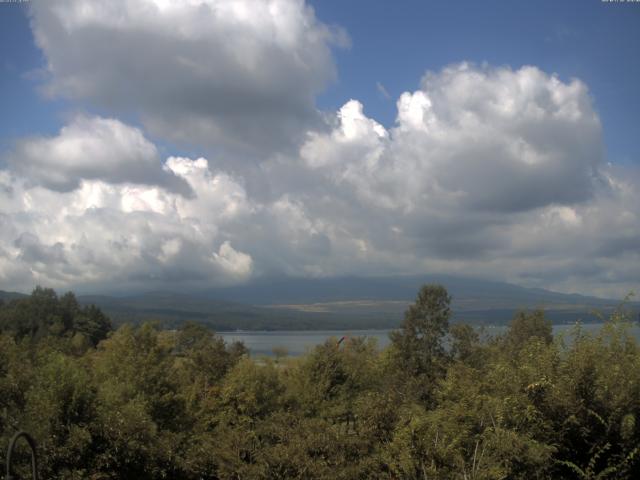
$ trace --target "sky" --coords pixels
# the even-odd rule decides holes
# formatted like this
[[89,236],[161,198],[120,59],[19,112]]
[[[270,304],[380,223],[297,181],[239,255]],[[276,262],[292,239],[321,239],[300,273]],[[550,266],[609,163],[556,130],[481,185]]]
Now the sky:
[[640,287],[640,30],[640,2],[569,1],[432,1],[172,0],[52,1],[0,2],[0,290],[29,291],[35,284],[87,292],[120,292],[165,289],[204,289],[278,276],[318,277],[443,274],[507,281],[526,286],[620,298]]

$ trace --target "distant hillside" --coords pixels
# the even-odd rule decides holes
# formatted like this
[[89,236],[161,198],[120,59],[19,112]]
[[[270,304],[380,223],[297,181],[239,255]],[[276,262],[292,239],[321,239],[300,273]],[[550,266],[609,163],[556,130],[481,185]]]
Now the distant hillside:
[[[157,292],[124,298],[104,297],[81,297],[83,302],[91,301],[99,305],[115,318],[141,320],[153,318],[173,324],[186,320],[194,320],[207,323],[219,330],[244,330],[319,329],[392,328],[398,325],[408,305],[413,301],[420,286],[426,283],[442,283],[453,296],[454,320],[478,324],[504,324],[509,322],[518,309],[544,308],[554,323],[587,322],[599,321],[594,311],[609,314],[620,302],[575,294],[564,294],[541,289],[526,288],[507,283],[446,276],[400,276],[371,278],[350,277],[319,279],[282,278],[257,281],[244,285],[183,294]],[[638,311],[636,303],[630,306]]]
[[[296,330],[394,328],[399,324],[408,305],[413,301],[420,286],[426,283],[442,283],[453,297],[454,320],[477,324],[507,324],[516,311],[522,309],[544,308],[548,316],[554,323],[587,322],[599,321],[595,311],[608,315],[621,301],[573,294],[564,294],[541,289],[526,288],[506,283],[446,276],[403,276],[371,278],[348,277],[327,279],[305,279],[285,278],[257,281],[246,285],[186,293],[164,292],[150,292],[127,296],[83,295],[77,297],[82,304],[96,304],[117,323],[156,320],[171,328],[189,320],[204,323],[219,331],[248,330]],[[0,291],[0,299],[19,298],[23,294]],[[636,302],[628,305],[637,315],[640,305]]]
[[[299,279],[289,278],[271,279],[240,286],[209,290],[198,294],[205,298],[247,302],[280,310],[284,309],[307,314],[323,314],[331,317],[385,319],[394,327],[399,322],[405,309],[413,301],[420,286],[427,283],[439,283],[445,286],[453,298],[454,320],[485,324],[503,324],[508,322],[519,309],[543,308],[555,323],[567,323],[579,320],[586,322],[598,321],[597,311],[607,315],[620,304],[621,300],[604,299],[576,294],[565,294],[537,288],[527,288],[507,283],[449,276],[397,276],[370,278],[351,277],[316,279]],[[637,302],[629,305],[637,312],[639,306]]]
[[397,325],[397,319],[389,316],[351,315],[347,317],[325,312],[305,312],[284,308],[273,308],[205,298],[193,295],[159,292],[151,292],[127,297],[115,297],[99,295],[86,295],[77,297],[82,304],[95,304],[111,317],[115,324],[129,322],[158,321],[166,327],[174,328],[186,321],[194,321],[206,324],[218,331],[251,330],[275,330],[298,329],[302,330],[356,328],[384,328]]
[[402,276],[366,278],[358,277],[348,277],[313,279],[285,278],[263,280],[239,286],[207,290],[198,294],[203,297],[259,305],[330,302],[357,300],[394,301],[413,301],[420,286],[429,283],[440,283],[447,288],[458,308],[468,309],[489,308],[529,308],[554,304],[604,306],[617,304],[620,300],[610,300],[576,294],[566,294],[535,288],[527,288],[507,283],[450,276],[433,276]]
[[23,298],[27,296],[26,294],[16,292],[12,292],[0,290],[0,300],[3,301],[9,301],[14,299]]

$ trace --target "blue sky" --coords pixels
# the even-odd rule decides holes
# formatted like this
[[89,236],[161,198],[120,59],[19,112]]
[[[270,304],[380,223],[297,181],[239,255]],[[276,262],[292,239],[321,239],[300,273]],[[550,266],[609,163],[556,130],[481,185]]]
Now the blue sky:
[[562,291],[621,297],[640,288],[640,121],[640,2],[565,1],[464,1],[205,0],[194,2],[167,0],[53,0],[0,4],[0,288],[29,290],[35,284],[92,291],[136,290],[231,285],[272,276],[327,277],[349,275],[448,274],[500,280]]

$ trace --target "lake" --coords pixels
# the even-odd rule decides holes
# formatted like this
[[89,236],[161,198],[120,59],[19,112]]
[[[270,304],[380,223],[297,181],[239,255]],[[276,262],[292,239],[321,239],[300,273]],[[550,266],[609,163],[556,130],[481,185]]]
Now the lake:
[[[380,349],[386,347],[389,343],[389,329],[382,330],[331,330],[309,331],[270,331],[222,332],[218,334],[227,342],[242,341],[249,350],[252,356],[273,356],[273,350],[276,346],[285,348],[290,356],[296,356],[303,355],[317,345],[323,343],[329,338],[334,337],[339,339],[344,336],[349,337],[362,337],[375,338]],[[507,327],[503,326],[490,326],[485,328],[485,334],[489,336],[495,336],[504,332]],[[553,325],[553,335],[570,332],[574,325],[570,324],[567,325]],[[595,333],[601,328],[603,324],[582,324],[583,330],[590,333]],[[637,323],[632,326],[632,334],[640,341],[640,327]]]

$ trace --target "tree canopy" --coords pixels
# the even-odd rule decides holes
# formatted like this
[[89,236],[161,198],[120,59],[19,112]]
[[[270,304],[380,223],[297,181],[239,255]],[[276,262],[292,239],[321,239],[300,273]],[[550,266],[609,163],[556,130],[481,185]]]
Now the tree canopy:
[[554,338],[542,311],[518,313],[505,335],[487,339],[469,325],[450,324],[450,298],[443,286],[423,286],[387,349],[379,349],[369,338],[329,339],[302,357],[251,358],[242,344],[226,344],[220,336],[197,324],[186,324],[176,331],[161,330],[157,325],[125,326],[110,332],[108,320],[95,308],[79,306],[72,293],[58,297],[53,291],[37,288],[29,299],[8,302],[0,307],[0,434],[4,446],[19,428],[31,432],[39,444],[42,478],[53,479],[369,479],[640,479],[640,349],[623,314],[615,314],[593,335],[577,326],[568,338]]

